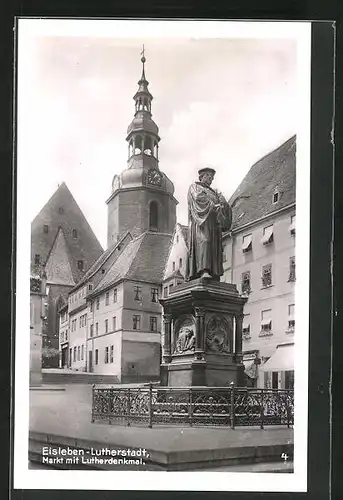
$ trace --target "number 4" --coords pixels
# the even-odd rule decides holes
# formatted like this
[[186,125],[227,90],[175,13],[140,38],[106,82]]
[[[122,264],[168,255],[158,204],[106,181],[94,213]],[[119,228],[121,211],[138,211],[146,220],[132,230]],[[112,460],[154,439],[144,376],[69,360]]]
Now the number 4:
[[288,460],[288,455],[286,453],[282,453],[281,456],[282,459],[286,461]]

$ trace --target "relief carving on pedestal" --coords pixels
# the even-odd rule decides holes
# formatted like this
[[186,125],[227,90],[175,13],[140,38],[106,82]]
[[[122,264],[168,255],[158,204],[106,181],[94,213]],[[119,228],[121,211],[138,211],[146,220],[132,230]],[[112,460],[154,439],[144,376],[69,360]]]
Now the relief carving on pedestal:
[[219,353],[230,353],[229,337],[231,330],[230,324],[229,323],[224,316],[218,315],[213,315],[210,319],[207,324],[206,331],[206,347],[208,351]]
[[193,317],[189,315],[181,317],[175,326],[175,345],[173,354],[185,354],[194,352],[195,348],[195,326]]

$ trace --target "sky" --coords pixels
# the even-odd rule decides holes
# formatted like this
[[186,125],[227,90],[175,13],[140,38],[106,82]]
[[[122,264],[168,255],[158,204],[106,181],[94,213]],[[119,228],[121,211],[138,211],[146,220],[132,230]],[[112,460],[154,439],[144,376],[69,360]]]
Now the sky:
[[32,220],[64,180],[103,247],[107,248],[107,200],[111,193],[112,177],[126,169],[127,153],[126,130],[134,115],[134,97],[142,68],[140,51],[144,42],[146,60],[145,69],[152,97],[152,115],[160,130],[159,168],[174,182],[178,221],[187,224],[186,196],[189,184],[196,180],[199,167],[210,166],[217,171],[214,184],[229,198],[254,163],[296,133],[296,87],[297,47],[295,39],[289,38],[208,38],[179,36],[158,38],[143,36],[127,37],[109,36],[107,32],[102,36],[41,34],[33,35],[18,54],[18,80],[21,90],[18,100],[18,143],[21,149],[21,169],[27,173],[27,188],[34,192],[27,209]]

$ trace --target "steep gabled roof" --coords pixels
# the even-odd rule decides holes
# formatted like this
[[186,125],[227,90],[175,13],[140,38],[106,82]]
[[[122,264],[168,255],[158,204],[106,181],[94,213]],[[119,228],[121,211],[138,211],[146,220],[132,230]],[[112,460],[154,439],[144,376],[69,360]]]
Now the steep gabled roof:
[[172,235],[168,234],[153,232],[145,232],[128,243],[128,244],[113,264],[93,291],[91,295],[96,294],[123,279],[142,281],[150,283],[158,283],[162,282],[165,263],[167,256]]
[[[296,188],[296,137],[295,135],[278,148],[265,156],[252,166],[248,173],[243,180],[230,199],[230,203],[232,207],[233,217],[232,229],[236,229],[248,223],[252,222],[270,214],[295,202]],[[277,190],[279,193],[278,202],[273,204],[273,195]]]
[[95,273],[97,273],[102,266],[106,263],[113,253],[119,249],[121,245],[123,245],[125,239],[128,238],[133,239],[129,231],[116,243],[116,244],[110,247],[106,250],[100,256],[88,270],[77,284],[75,289],[80,287],[93,277]]
[[[102,248],[78,205],[65,183],[63,182],[31,223],[31,260],[33,267],[36,254],[40,255],[41,263],[45,264],[49,255],[57,234],[60,228],[62,229],[68,251],[70,258],[70,266],[74,282],[77,283],[84,273],[103,252]],[[78,269],[77,260],[82,260],[84,265],[83,270]],[[77,232],[77,238],[73,237],[73,232],[74,228]],[[48,233],[44,232],[44,225],[48,226]]]

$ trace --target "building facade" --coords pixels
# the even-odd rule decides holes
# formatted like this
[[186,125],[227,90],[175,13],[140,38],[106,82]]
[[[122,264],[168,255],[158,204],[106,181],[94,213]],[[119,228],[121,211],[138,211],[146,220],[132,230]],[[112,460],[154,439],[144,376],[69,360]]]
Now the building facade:
[[[98,257],[102,254],[103,250],[83,214],[65,183],[62,183],[50,199],[31,223],[31,269],[34,274],[40,275],[44,272],[47,278],[47,300],[48,304],[47,319],[43,336],[43,348],[54,349],[58,354],[59,344],[59,310],[67,299],[68,294],[80,280]],[[47,366],[58,367],[58,355],[48,360],[44,357],[43,361]]]
[[46,279],[45,275],[41,276],[31,274],[30,279],[30,386],[39,386],[42,382],[42,337],[44,329],[44,325],[46,320],[47,303],[46,290]]

